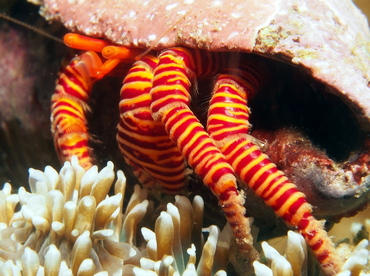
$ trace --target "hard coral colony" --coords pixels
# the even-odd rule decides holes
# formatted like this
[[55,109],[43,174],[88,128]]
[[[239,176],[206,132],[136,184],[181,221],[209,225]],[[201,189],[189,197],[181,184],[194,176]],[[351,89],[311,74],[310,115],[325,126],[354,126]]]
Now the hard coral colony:
[[[162,52],[159,57],[147,56],[133,66],[126,78],[121,92],[122,98],[120,105],[122,121],[119,126],[118,141],[128,163],[134,166],[138,177],[143,182],[153,178],[175,194],[180,188],[167,185],[174,182],[181,188],[187,175],[179,175],[178,171],[184,171],[183,156],[187,162],[211,189],[218,198],[240,246],[253,259],[254,253],[249,236],[249,223],[244,216],[243,200],[237,189],[234,171],[269,205],[290,224],[297,226],[318,258],[327,274],[337,273],[341,268],[341,262],[326,232],[322,230],[322,224],[312,217],[310,205],[306,201],[304,195],[295,188],[258,148],[259,141],[249,137],[249,110],[246,104],[247,96],[252,96],[265,81],[265,67],[259,59],[245,55],[229,53],[224,54],[183,48],[173,48]],[[120,62],[116,58],[108,57],[108,62],[101,66],[90,66],[99,60],[94,52],[89,52],[72,62],[61,78],[53,99],[52,117],[57,148],[62,158],[69,159],[75,154],[80,154],[80,161],[90,154],[87,145],[88,139],[84,139],[76,130],[78,126],[85,127],[84,104],[75,99],[83,95],[83,101],[88,99],[90,79],[98,78],[96,74],[105,75],[107,67],[113,67]],[[217,80],[210,105],[206,132],[188,107],[191,98],[189,86],[194,81],[192,75],[199,77],[212,77],[217,75]],[[156,155],[148,155],[146,151],[132,145],[139,142],[143,143],[157,136],[168,145],[172,154],[164,159],[166,164],[161,168],[152,168],[159,163],[147,162],[148,158],[160,159],[163,152],[158,143],[148,146],[148,150],[157,151]],[[356,178],[359,173],[358,164],[368,157],[366,152],[353,162],[347,162],[344,168]],[[366,194],[368,169],[365,162],[362,166],[362,179],[356,194],[361,193]],[[95,39],[104,46],[97,49],[92,47],[93,43],[82,49],[105,53],[112,44]],[[359,104],[360,112],[357,114],[363,124],[366,119],[366,106]],[[202,162],[203,154],[207,159],[217,157],[216,167]],[[136,132],[131,130],[132,126],[137,129],[142,127],[142,137],[136,137],[130,141]],[[71,117],[64,116],[70,112],[70,106],[80,109],[80,115],[73,111]],[[82,141],[85,145],[77,148],[68,144],[70,139],[73,143]],[[66,83],[73,83],[75,78],[81,80],[71,89]],[[188,134],[182,126],[186,126],[196,134]],[[199,138],[199,141],[185,141],[191,136]],[[231,65],[225,62],[234,58],[239,60]],[[86,91],[79,91],[82,83],[87,85]],[[130,108],[143,105],[145,111]],[[167,100],[167,95],[174,91],[172,100]],[[147,132],[147,126],[152,127],[154,134]],[[357,104],[350,96],[349,100],[353,106]],[[206,141],[205,146],[200,149],[201,141]],[[167,174],[181,179],[175,181],[173,177],[168,178]],[[199,64],[205,64],[210,68],[201,68]],[[81,132],[88,138],[86,128]],[[133,90],[130,85],[134,85],[140,89]],[[72,134],[64,131],[73,128]],[[73,148],[72,152],[65,151],[69,147]],[[301,56],[302,60],[294,62],[302,62],[306,58]],[[181,24],[173,29],[181,29]],[[182,118],[173,114],[183,114]],[[145,79],[138,81],[137,76]],[[131,96],[132,102],[126,103]],[[239,153],[238,146],[243,147]],[[172,168],[167,164],[175,164]],[[72,138],[76,133],[77,139]],[[82,148],[83,154],[78,153]],[[180,101],[173,101],[174,97]]]

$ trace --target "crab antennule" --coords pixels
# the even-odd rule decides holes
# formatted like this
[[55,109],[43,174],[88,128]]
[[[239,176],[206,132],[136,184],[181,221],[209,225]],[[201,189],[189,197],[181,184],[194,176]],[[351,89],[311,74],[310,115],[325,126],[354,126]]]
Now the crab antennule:
[[163,52],[159,57],[159,62],[154,71],[153,88],[151,91],[152,99],[151,109],[153,114],[153,118],[163,122],[168,133],[171,138],[178,146],[188,163],[203,180],[203,181],[217,197],[236,238],[237,242],[242,250],[249,256],[250,260],[258,258],[258,255],[253,247],[253,239],[250,233],[250,225],[249,220],[245,216],[244,199],[237,189],[236,179],[232,167],[228,164],[223,155],[215,145],[201,124],[189,108],[190,98],[190,83],[189,76],[216,69],[215,64],[209,63],[202,63],[206,66],[197,73],[194,69],[194,64],[201,63],[193,61],[193,57],[202,56],[200,55],[191,55],[189,51],[178,48],[174,48]]
[[135,168],[134,173],[141,183],[146,187],[154,187],[157,181],[167,192],[175,194],[180,192],[183,187],[187,182],[186,167],[184,159],[177,147],[171,140],[160,121],[154,121],[151,115],[150,106],[151,101],[150,92],[152,87],[153,71],[159,60],[153,56],[146,56],[141,60],[135,63],[129,71],[124,80],[121,92],[121,100],[119,106],[121,116],[121,120],[118,126],[117,140],[121,151],[124,154],[126,162]]
[[256,66],[243,68],[247,63],[239,66],[243,71],[239,70],[239,76],[228,74],[219,75],[216,82],[215,89],[210,104],[208,119],[207,130],[241,179],[261,197],[273,210],[289,224],[297,227],[318,259],[327,275],[336,275],[342,266],[333,244],[323,226],[312,215],[312,207],[306,200],[304,194],[299,191],[295,185],[288,180],[282,172],[277,169],[276,165],[269,160],[268,156],[262,153],[257,145],[252,142],[247,134],[249,131],[250,125],[248,121],[250,112],[247,106],[248,94],[254,94],[261,81],[254,76],[257,70]]

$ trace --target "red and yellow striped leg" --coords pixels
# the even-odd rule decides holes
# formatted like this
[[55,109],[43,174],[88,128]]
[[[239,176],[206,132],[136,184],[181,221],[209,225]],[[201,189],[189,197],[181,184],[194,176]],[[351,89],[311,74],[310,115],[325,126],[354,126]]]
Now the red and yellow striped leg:
[[154,69],[153,89],[151,90],[152,102],[151,108],[154,118],[162,121],[165,126],[166,131],[185,157],[189,164],[218,198],[220,204],[233,231],[237,242],[242,250],[252,259],[257,258],[256,252],[252,246],[253,240],[250,234],[250,226],[249,221],[245,216],[244,199],[237,189],[236,179],[232,168],[226,161],[223,155],[215,145],[203,127],[189,108],[190,98],[189,90],[190,86],[189,75],[194,74],[184,60],[191,60],[192,56],[179,56],[175,53],[170,51],[165,51],[160,55],[158,66]]
[[[56,88],[52,98],[51,117],[52,131],[55,147],[61,162],[70,160],[73,155],[76,155],[81,166],[88,170],[92,165],[92,155],[88,143],[90,136],[87,129],[85,113],[89,110],[88,104],[89,96],[94,81],[103,77],[113,69],[119,63],[123,60],[131,62],[140,51],[117,46],[113,46],[108,42],[103,40],[71,33],[64,36],[64,40],[65,44],[72,48],[89,51],[72,60],[58,79]],[[101,52],[108,60],[102,64],[100,57],[94,52]]]
[[92,164],[91,150],[88,145],[89,135],[86,124],[86,118],[85,113],[89,110],[88,101],[93,81],[98,78],[102,77],[114,67],[120,60],[110,60],[103,64],[98,56],[95,52],[87,52],[73,59],[60,76],[57,82],[56,88],[52,97],[51,116],[52,134],[54,138],[54,144],[60,160],[62,162],[70,160],[73,155],[77,156],[80,164],[86,169],[90,168]]
[[269,159],[267,155],[263,154],[257,145],[255,145],[247,134],[249,130],[249,110],[247,106],[247,93],[254,93],[255,89],[250,83],[244,82],[232,75],[219,75],[210,104],[207,129],[209,133],[241,179],[246,183],[264,200],[267,205],[271,206],[277,215],[281,217],[289,224],[297,227],[321,264],[324,271],[327,275],[336,275],[341,267],[341,262],[327,233],[323,228],[323,224],[315,219],[312,215],[312,207],[306,200],[304,194],[299,191]]
[[146,56],[132,66],[123,82],[123,86],[121,90],[121,100],[119,105],[121,117],[121,120],[118,126],[118,133],[117,138],[120,149],[124,155],[127,162],[135,167],[134,173],[142,184],[147,187],[154,186],[158,182],[168,193],[179,193],[187,181],[186,166],[184,158],[176,146],[168,136],[161,121],[154,121],[151,114],[150,105],[151,102],[150,91],[152,87],[153,69],[157,66],[158,58],[151,56]]

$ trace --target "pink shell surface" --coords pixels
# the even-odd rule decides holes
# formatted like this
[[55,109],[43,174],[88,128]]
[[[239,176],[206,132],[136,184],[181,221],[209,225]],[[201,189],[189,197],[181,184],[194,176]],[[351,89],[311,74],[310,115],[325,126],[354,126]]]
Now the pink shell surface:
[[309,70],[313,77],[326,84],[329,92],[336,93],[353,108],[364,128],[370,130],[370,30],[365,17],[350,0],[238,0],[229,1],[221,0],[184,0],[180,1],[166,0],[69,0],[43,0],[42,14],[47,18],[62,21],[70,30],[88,35],[106,38],[114,43],[128,46],[145,48],[152,47],[159,49],[174,46],[185,46],[217,51],[232,51],[251,52],[286,61]]

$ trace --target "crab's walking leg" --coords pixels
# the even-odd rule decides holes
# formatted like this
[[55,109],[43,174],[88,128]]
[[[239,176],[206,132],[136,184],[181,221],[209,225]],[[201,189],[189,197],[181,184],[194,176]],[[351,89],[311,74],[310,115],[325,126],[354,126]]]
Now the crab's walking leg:
[[90,152],[88,145],[89,135],[87,130],[85,113],[88,109],[87,101],[91,90],[92,83],[87,73],[87,69],[85,65],[96,54],[93,52],[89,52],[80,57],[73,59],[69,65],[65,69],[58,80],[55,91],[52,97],[51,116],[52,134],[54,138],[54,144],[60,159],[62,162],[70,159],[73,155],[77,156],[81,165],[86,169],[92,166],[92,162]]
[[151,109],[153,114],[153,118],[162,121],[171,139],[176,143],[190,165],[217,197],[229,223],[231,226],[237,241],[241,248],[252,258],[256,258],[256,254],[252,245],[252,238],[250,234],[250,228],[249,221],[245,216],[244,199],[239,193],[237,189],[236,179],[232,168],[226,161],[223,155],[215,145],[203,127],[189,108],[190,100],[190,77],[195,73],[193,55],[185,49],[175,48],[163,52],[159,57],[159,62],[154,71],[153,88],[151,91],[152,101]]
[[119,105],[121,120],[118,126],[118,132],[117,139],[121,150],[125,157],[126,162],[133,166],[135,174],[140,182],[146,187],[152,186],[158,182],[168,193],[178,193],[186,183],[187,178],[186,171],[186,165],[183,157],[177,147],[168,136],[161,121],[154,121],[151,114],[150,106],[151,102],[150,91],[152,87],[153,71],[157,64],[158,60],[155,56],[146,56],[139,61],[135,63],[129,71],[124,81],[121,91],[121,100]]
[[268,156],[262,153],[257,145],[255,145],[247,134],[249,130],[249,110],[247,106],[247,97],[255,92],[260,82],[256,68],[246,66],[243,70],[239,70],[239,77],[236,77],[236,71],[231,74],[218,75],[210,105],[207,130],[241,179],[246,183],[264,200],[267,205],[271,206],[277,215],[281,217],[289,224],[297,227],[320,262],[326,274],[331,275],[338,273],[341,267],[341,262],[330,239],[321,222],[317,221],[312,215],[312,207],[306,200],[304,194],[298,191],[295,185],[289,181],[281,171],[269,160]]
[[52,99],[51,116],[52,134],[54,138],[54,144],[60,159],[63,162],[71,159],[73,155],[77,156],[81,166],[88,170],[92,165],[91,151],[88,145],[89,135],[86,124],[86,113],[89,109],[88,105],[89,95],[91,91],[93,81],[99,77],[104,76],[105,72],[103,68],[107,66],[113,68],[120,60],[110,60],[104,65],[96,53],[91,51],[85,53],[78,57],[74,58],[59,77]]
[[[61,74],[59,78],[52,98],[51,115],[52,134],[54,138],[54,144],[60,160],[63,162],[71,159],[72,155],[76,155],[81,166],[88,170],[92,165],[92,155],[88,143],[90,136],[88,132],[86,118],[86,113],[89,109],[88,102],[93,82],[103,77],[113,69],[119,63],[123,60],[130,61],[138,54],[138,50],[133,50],[122,47],[111,46],[109,42],[102,40],[71,33],[64,36],[64,40],[65,44],[72,48],[89,51],[73,59]],[[108,60],[103,63],[100,57],[94,52],[101,52],[107,56]]]

